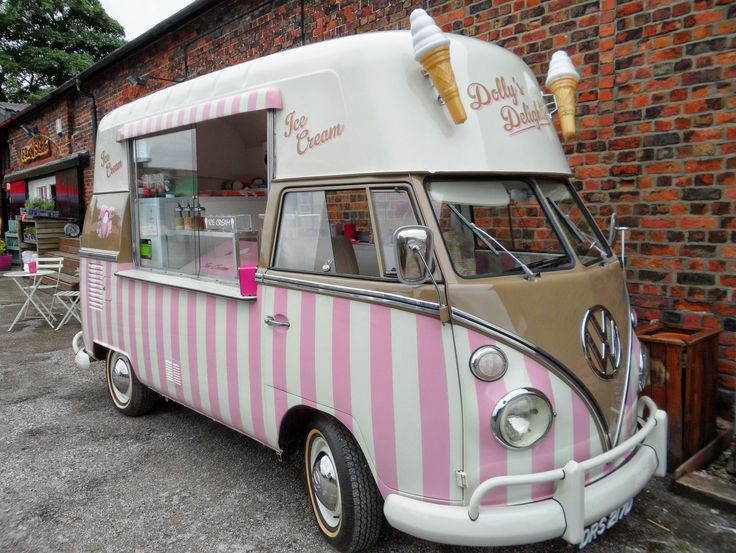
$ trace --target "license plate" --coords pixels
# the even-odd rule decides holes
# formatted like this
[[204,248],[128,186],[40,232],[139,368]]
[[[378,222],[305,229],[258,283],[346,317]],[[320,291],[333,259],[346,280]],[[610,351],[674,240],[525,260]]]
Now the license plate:
[[608,530],[614,526],[627,515],[630,513],[633,505],[633,497],[621,506],[613,510],[610,514],[605,516],[594,522],[584,529],[583,539],[579,546],[579,550],[584,548],[604,534]]

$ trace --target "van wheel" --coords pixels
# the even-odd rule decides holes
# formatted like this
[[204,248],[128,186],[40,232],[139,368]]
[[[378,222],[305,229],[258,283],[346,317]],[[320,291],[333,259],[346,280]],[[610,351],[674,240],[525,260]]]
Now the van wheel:
[[356,442],[348,430],[333,419],[319,418],[309,425],[305,446],[305,462],[307,485],[311,503],[319,527],[327,541],[334,547],[343,552],[353,552],[372,546],[378,539],[383,521],[382,500],[368,466]]
[[128,416],[134,417],[146,414],[152,410],[156,405],[158,398],[157,394],[139,382],[127,357],[119,352],[109,351],[106,362],[106,379],[109,393],[114,405],[118,411]]

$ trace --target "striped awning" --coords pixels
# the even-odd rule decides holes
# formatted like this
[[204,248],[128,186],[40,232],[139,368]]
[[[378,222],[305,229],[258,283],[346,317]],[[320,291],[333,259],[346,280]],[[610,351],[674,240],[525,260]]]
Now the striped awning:
[[118,131],[118,141],[119,141],[198,123],[204,121],[242,113],[267,109],[281,109],[283,105],[280,89],[274,88],[263,88],[245,92],[160,113],[156,115],[125,123]]

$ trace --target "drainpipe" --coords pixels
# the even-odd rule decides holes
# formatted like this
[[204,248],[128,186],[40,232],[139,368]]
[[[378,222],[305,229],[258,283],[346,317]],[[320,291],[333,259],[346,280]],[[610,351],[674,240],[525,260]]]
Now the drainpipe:
[[81,85],[81,80],[77,78],[75,82],[76,86],[76,90],[83,96],[90,98],[92,103],[91,108],[92,127],[93,139],[93,148],[96,143],[97,125],[97,108],[95,96],[88,92],[82,90]]

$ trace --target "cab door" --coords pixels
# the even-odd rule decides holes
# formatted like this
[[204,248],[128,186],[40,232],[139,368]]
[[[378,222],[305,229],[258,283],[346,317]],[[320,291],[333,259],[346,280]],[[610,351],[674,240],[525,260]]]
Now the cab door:
[[393,231],[401,225],[420,223],[410,186],[403,183],[347,184],[293,188],[275,185],[270,193],[281,197],[272,258],[261,286],[265,408],[272,413],[270,433],[277,437],[283,415],[294,406],[306,405],[334,416],[353,433],[371,467],[383,496],[396,492],[443,502],[462,500],[462,491],[456,484],[455,473],[462,465],[462,426],[454,344],[450,325],[440,323],[437,294],[433,285],[410,287],[398,282],[392,245]]

